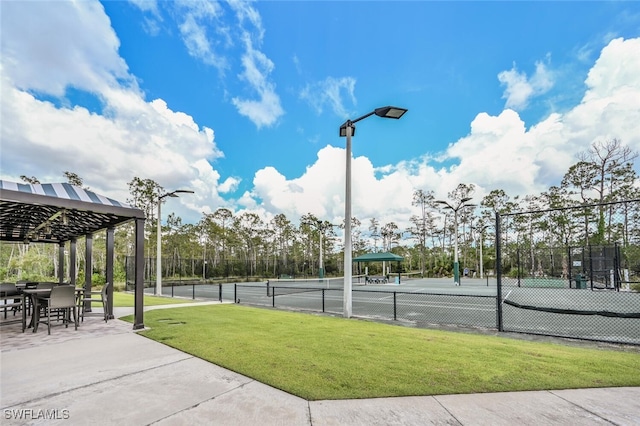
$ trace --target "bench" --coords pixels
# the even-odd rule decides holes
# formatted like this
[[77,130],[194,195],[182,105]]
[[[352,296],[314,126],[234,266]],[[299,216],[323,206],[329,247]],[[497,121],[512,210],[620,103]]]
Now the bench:
[[365,279],[365,283],[374,284],[384,284],[388,283],[388,280],[386,276],[366,276]]

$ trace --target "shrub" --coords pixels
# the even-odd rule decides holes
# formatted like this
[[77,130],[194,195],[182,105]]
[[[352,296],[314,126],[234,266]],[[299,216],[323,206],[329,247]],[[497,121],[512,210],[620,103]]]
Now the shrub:
[[94,273],[91,278],[92,278],[92,285],[101,286],[102,286],[106,283],[106,279],[103,275]]

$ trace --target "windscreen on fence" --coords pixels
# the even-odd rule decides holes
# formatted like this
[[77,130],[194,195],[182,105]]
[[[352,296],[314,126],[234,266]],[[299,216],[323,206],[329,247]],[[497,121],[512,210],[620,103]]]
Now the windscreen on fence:
[[496,243],[498,294],[501,302],[498,306],[498,327],[500,331],[511,331],[610,342],[640,344],[640,227],[634,219],[640,212],[640,199],[622,202],[496,215]]

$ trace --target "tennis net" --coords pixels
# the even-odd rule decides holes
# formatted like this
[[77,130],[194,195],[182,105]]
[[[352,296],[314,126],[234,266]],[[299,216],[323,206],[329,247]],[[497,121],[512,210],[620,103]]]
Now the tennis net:
[[[271,279],[267,281],[267,296],[277,296],[298,293],[320,291],[327,289],[335,289],[340,290],[344,289],[344,277],[333,277],[331,278],[303,278]],[[365,285],[365,275],[356,275],[352,277],[352,286]]]
[[423,279],[423,275],[422,272],[418,271],[416,272],[402,272],[401,275],[401,280],[404,281],[419,279]]

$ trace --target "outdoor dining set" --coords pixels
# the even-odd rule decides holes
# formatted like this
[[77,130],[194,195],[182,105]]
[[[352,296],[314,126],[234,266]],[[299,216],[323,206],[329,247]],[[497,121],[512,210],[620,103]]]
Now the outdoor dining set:
[[105,284],[101,291],[92,291],[69,284],[50,282],[19,281],[15,283],[0,283],[0,325],[22,323],[22,332],[31,327],[34,333],[38,331],[38,324],[46,324],[48,333],[51,334],[51,325],[60,324],[68,328],[69,324],[73,324],[76,331],[86,315],[91,314],[91,303],[98,303],[102,305],[103,311],[99,313],[106,323],[108,319],[107,310],[107,291],[110,284]]

